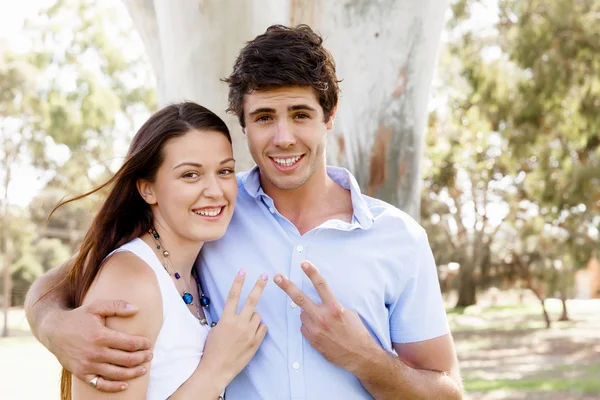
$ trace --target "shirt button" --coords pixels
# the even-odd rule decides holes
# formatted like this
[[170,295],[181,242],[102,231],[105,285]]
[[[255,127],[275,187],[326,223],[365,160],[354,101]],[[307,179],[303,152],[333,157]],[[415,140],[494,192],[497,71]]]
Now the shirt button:
[[290,305],[292,309],[296,309],[297,308],[297,304],[292,301],[290,304]]
[[272,213],[275,213],[275,209],[273,207],[269,207],[269,211]]
[[300,364],[298,362],[294,362],[292,365],[292,366],[294,370],[298,370],[300,368]]
[[303,247],[302,245],[298,245],[296,248],[297,252],[301,253],[303,251]]

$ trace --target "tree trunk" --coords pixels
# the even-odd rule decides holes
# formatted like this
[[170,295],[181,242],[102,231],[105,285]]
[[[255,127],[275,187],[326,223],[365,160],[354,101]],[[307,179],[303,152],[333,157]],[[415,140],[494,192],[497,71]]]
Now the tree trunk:
[[324,36],[326,47],[334,54],[343,93],[334,130],[328,144],[328,163],[345,166],[355,175],[364,192],[398,206],[415,218],[419,217],[420,197],[420,168],[427,114],[427,101],[448,0],[343,0],[339,1],[311,0],[206,0],[193,2],[184,0],[124,0],[148,52],[157,78],[159,101],[161,105],[176,101],[193,100],[207,106],[225,119],[234,135],[234,151],[242,169],[253,165],[235,118],[224,114],[227,102],[227,85],[219,81],[229,75],[237,54],[244,43],[262,32],[271,24],[278,23],[289,25],[308,24]]
[[539,289],[536,289],[532,283],[530,277],[527,282],[527,287],[533,292],[536,297],[540,302],[542,309],[546,325],[546,329],[550,329],[551,327],[551,320],[545,306],[545,296],[541,293],[540,293]]
[[462,308],[470,306],[476,304],[476,283],[474,275],[472,266],[469,264],[461,264],[458,275],[459,286],[458,293],[458,299],[455,308]]
[[[2,337],[6,337],[9,335],[8,320],[8,314],[12,298],[12,284],[11,263],[9,237],[10,232],[9,225],[10,223],[8,203],[8,188],[11,177],[11,167],[8,162],[2,167],[5,168],[4,191],[1,201],[0,208],[0,257],[2,258],[3,276],[3,309],[4,319],[3,324]],[[11,160],[7,155],[7,160]]]
[[564,291],[561,291],[561,295],[562,311],[561,316],[559,319],[559,321],[568,321],[570,320],[568,314],[566,298]]
[[549,315],[545,306],[545,299],[541,297],[538,297],[542,307],[544,319],[545,319],[546,327],[547,329],[551,328],[551,321]]

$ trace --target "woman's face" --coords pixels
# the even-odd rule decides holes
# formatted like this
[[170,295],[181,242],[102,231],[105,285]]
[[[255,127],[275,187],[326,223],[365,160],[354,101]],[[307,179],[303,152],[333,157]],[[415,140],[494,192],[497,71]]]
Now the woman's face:
[[152,206],[156,228],[170,231],[183,240],[198,242],[215,240],[223,236],[232,216],[238,189],[235,173],[235,164],[231,145],[223,133],[216,131],[200,131],[194,130],[168,141],[163,148],[164,161],[158,170],[153,183],[145,183],[139,186],[143,198]]

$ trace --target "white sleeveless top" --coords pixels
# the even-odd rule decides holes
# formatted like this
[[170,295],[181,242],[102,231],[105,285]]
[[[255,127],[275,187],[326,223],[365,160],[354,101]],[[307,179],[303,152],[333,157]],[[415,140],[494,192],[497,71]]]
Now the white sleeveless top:
[[[163,311],[163,322],[155,343],[153,352],[154,356],[150,366],[147,400],[164,400],[173,394],[195,371],[201,359],[209,330],[208,326],[201,324],[197,318],[193,316],[183,301],[171,277],[165,270],[152,248],[141,239],[136,238],[110,253],[107,258],[117,252],[128,251],[134,254],[144,261],[155,272],[162,297]],[[206,313],[207,320],[211,317]]]

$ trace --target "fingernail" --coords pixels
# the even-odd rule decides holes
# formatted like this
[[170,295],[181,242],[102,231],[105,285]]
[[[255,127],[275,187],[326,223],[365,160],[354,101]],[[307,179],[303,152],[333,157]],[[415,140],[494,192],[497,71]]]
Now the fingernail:
[[147,370],[145,367],[142,367],[142,374],[146,374]]
[[125,307],[126,311],[137,311],[138,309],[135,305],[131,304],[126,304]]
[[146,357],[146,361],[151,361],[153,357],[153,353],[151,353]]
[[126,390],[127,389],[127,385],[126,384],[122,384],[124,385],[120,385],[122,386],[120,387],[122,391]]
[[308,269],[309,265],[310,264],[306,262],[302,262],[304,263],[301,263],[301,268],[304,270]]
[[264,281],[267,281],[268,279],[268,275],[265,271],[261,276],[260,278]]
[[274,282],[278,284],[281,283],[282,279],[283,278],[279,275],[276,275],[274,279]]
[[242,268],[238,273],[239,276],[244,276],[246,275],[246,271],[245,268]]

